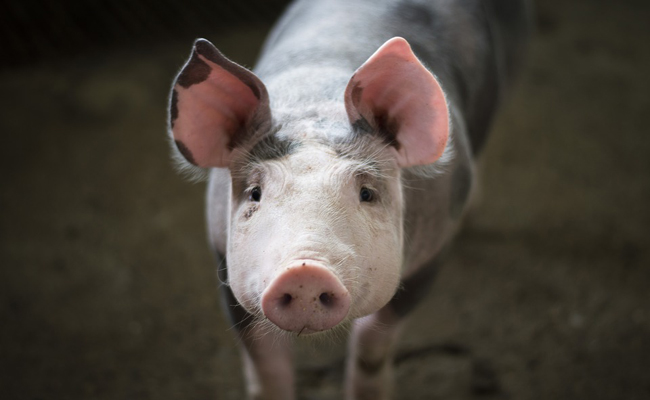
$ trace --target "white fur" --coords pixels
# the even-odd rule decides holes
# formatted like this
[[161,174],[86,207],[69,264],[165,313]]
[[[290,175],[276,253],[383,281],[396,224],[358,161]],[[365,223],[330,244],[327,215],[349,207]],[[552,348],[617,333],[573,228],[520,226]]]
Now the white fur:
[[402,229],[402,197],[399,183],[399,170],[395,167],[381,172],[390,176],[383,181],[382,191],[377,193],[381,199],[371,203],[362,203],[359,199],[360,184],[354,175],[366,167],[362,162],[338,157],[330,148],[314,143],[303,144],[297,153],[283,159],[264,162],[255,166],[258,170],[255,175],[265,177],[250,184],[262,186],[262,199],[254,205],[259,208],[248,218],[242,217],[253,204],[246,199],[238,205],[233,202],[228,230],[229,234],[227,249],[231,287],[237,299],[251,314],[261,316],[260,295],[275,277],[296,260],[315,260],[327,266],[347,288],[353,304],[345,321],[367,315],[379,309],[389,301],[397,288],[401,272],[403,234]]

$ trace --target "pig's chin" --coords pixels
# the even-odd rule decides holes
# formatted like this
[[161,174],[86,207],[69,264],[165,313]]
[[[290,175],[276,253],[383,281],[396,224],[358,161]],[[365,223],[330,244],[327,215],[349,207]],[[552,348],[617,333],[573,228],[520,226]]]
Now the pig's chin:
[[351,310],[349,314],[340,322],[336,325],[330,328],[322,330],[316,330],[306,327],[297,331],[283,329],[275,324],[265,317],[263,313],[259,311],[255,314],[259,317],[256,322],[263,332],[280,336],[291,337],[297,337],[302,339],[319,341],[322,340],[341,340],[349,334],[353,321],[362,318],[367,317],[382,308],[383,306],[359,312]]
[[345,336],[349,333],[352,323],[354,320],[368,316],[379,310],[382,306],[368,307],[362,310],[353,307],[343,319],[334,326],[324,329],[320,329],[306,325],[299,328],[289,329],[285,329],[272,322],[264,313],[259,302],[251,301],[240,302],[249,313],[255,316],[253,324],[257,326],[262,333],[283,336],[305,338],[311,340],[324,340],[339,339]]
[[259,321],[260,326],[263,332],[274,333],[275,335],[296,338],[294,337],[310,340],[330,340],[344,337],[349,333],[353,319],[346,319],[333,327],[325,330],[313,330],[309,328],[302,329],[297,332],[293,331],[285,330],[272,323],[272,322],[265,318]]

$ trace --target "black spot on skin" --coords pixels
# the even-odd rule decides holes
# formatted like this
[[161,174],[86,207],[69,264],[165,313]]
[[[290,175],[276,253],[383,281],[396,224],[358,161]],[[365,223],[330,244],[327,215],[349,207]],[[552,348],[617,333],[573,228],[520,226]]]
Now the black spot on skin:
[[239,65],[226,58],[219,50],[206,40],[198,40],[195,44],[195,51],[199,54],[223,68],[236,77],[243,83],[247,85],[258,100],[262,99],[261,92],[256,79],[252,73]]
[[434,14],[428,8],[420,4],[415,4],[407,2],[401,2],[392,9],[392,15],[395,15],[404,20],[410,25],[419,25],[431,29],[435,22]]
[[291,154],[303,144],[299,142],[291,139],[279,139],[274,133],[266,136],[255,144],[249,152],[249,161],[265,161],[279,159]]
[[379,111],[374,117],[375,128],[373,128],[367,120],[362,115],[359,119],[352,123],[352,128],[356,134],[374,134],[387,144],[394,147],[399,150],[400,149],[400,145],[396,138],[397,132],[399,128],[397,123],[395,121],[388,118],[386,112]]
[[239,128],[230,138],[230,139],[226,145],[229,151],[232,151],[242,143],[246,137],[248,137],[245,127],[244,127],[241,122]]
[[[236,78],[244,85],[250,89],[250,93],[258,100],[256,106],[246,111],[245,115],[240,115],[238,121],[234,124],[233,131],[228,132],[229,138],[227,145],[229,150],[239,147],[249,136],[264,124],[270,124],[271,119],[267,92],[262,82],[251,72],[226,58],[207,40],[200,39],[195,42],[192,54],[188,62],[178,76],[175,84],[187,89],[194,85],[206,81],[214,69],[221,76],[230,74]],[[173,129],[179,113],[178,106],[178,94],[173,92],[170,101],[170,125]],[[185,155],[183,149],[179,149]]]
[[[362,161],[364,164],[368,162],[368,154],[377,154],[385,148],[381,140],[377,140],[377,135],[374,134],[374,130],[370,126],[370,131],[358,130],[354,130],[352,134],[339,137],[330,138],[326,140],[318,140],[322,145],[330,147],[338,157],[351,160]],[[372,178],[377,181],[376,185],[379,181],[383,181],[381,172]],[[382,169],[373,162],[373,170],[379,171]]]
[[358,357],[357,362],[357,368],[361,371],[366,375],[372,376],[378,374],[382,369],[386,361],[385,359],[380,359],[382,360],[371,362],[373,361],[364,360]]
[[410,276],[403,280],[398,291],[389,302],[387,306],[394,311],[396,315],[403,318],[411,312],[422,301],[429,291],[437,274],[440,265],[446,251],[444,251],[431,261],[423,266]]
[[270,127],[272,119],[268,107],[259,108],[259,106],[254,113],[252,119],[248,121],[243,120],[239,122],[239,128],[230,138],[227,144],[227,148],[231,151],[236,148],[241,146],[245,141],[253,136],[253,132],[261,132],[265,131],[270,132],[277,132],[277,130],[272,130]]
[[176,83],[184,88],[188,88],[193,85],[205,81],[208,77],[211,70],[210,66],[203,61],[198,55],[196,51],[194,51],[190,59],[177,78]]
[[449,211],[452,218],[454,219],[458,219],[462,213],[462,211],[466,202],[470,191],[472,180],[470,169],[465,165],[461,165],[454,170],[452,177],[450,199],[450,207]]
[[192,154],[188,148],[186,147],[184,143],[178,140],[175,140],[175,142],[176,146],[179,151],[187,161],[194,165],[197,165]]
[[[354,130],[363,133],[370,133],[375,132],[383,141],[399,150],[400,146],[399,142],[396,139],[397,132],[399,128],[397,122],[393,119],[388,118],[388,114],[385,110],[378,109],[373,110],[374,124],[375,130],[363,116],[352,124]],[[356,82],[353,87],[351,93],[351,99],[353,106],[359,110],[359,105],[360,105],[363,92],[360,82]],[[350,79],[354,80],[354,76]]]
[[397,123],[394,119],[390,119],[387,112],[383,110],[379,110],[375,112],[375,125],[377,128],[377,134],[381,137],[383,141],[389,145],[394,146],[398,150],[400,149],[400,145],[396,138],[399,127]]
[[178,99],[178,94],[176,90],[172,88],[172,91],[170,103],[170,108],[169,112],[170,118],[170,124],[172,128],[174,127],[174,123],[178,116],[178,109],[177,105]]
[[353,123],[352,126],[355,131],[360,131],[364,133],[372,133],[373,131],[372,127],[370,125],[366,119],[362,117],[361,117]]
[[243,216],[244,220],[246,220],[250,219],[255,212],[259,209],[259,205],[257,204],[252,204],[244,211]]

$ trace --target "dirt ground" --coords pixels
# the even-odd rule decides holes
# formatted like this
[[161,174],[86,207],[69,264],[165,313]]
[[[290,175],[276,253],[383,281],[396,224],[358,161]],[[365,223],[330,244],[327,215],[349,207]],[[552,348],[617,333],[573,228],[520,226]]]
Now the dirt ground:
[[[428,299],[413,315],[399,346],[396,367],[398,400],[437,399],[650,399],[650,139],[648,117],[650,110],[650,5],[642,1],[547,0],[537,2],[537,29],[522,78],[496,122],[483,160],[481,200],[467,220]],[[0,399],[243,399],[243,384],[235,341],[218,303],[216,270],[206,244],[203,211],[204,185],[185,182],[172,168],[165,136],[165,110],[169,83],[189,52],[190,43],[182,41],[115,50],[53,63],[0,71],[0,117],[2,177],[0,235]],[[344,342],[338,343],[300,343],[296,352],[299,399],[340,399]],[[235,61],[251,66],[268,26],[255,26],[206,36]]]

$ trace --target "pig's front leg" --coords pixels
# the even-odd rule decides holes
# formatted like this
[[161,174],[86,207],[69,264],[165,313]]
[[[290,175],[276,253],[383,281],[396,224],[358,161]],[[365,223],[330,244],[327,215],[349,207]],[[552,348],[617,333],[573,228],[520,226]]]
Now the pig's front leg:
[[393,385],[393,353],[402,323],[402,321],[389,305],[369,316],[355,321],[350,338],[347,364],[346,383],[346,400],[385,400],[390,399]]
[[290,345],[288,341],[260,332],[257,327],[252,326],[240,332],[241,342],[240,346],[247,384],[247,392],[250,400],[291,400],[295,399],[294,388],[294,376]]
[[356,321],[353,327],[349,345],[346,382],[346,400],[359,400],[370,399],[385,400],[391,398],[393,382],[393,357],[398,337],[406,316],[416,307],[429,291],[444,256],[444,252],[426,263],[402,282],[401,289],[386,306],[374,314]]
[[[253,321],[253,317],[238,303],[229,286],[220,287],[224,305],[239,338],[240,351],[242,358],[246,380],[248,399],[253,400],[291,400],[295,399],[294,386],[294,375],[290,344],[289,341],[266,332]],[[227,268],[221,268],[218,273],[223,282],[227,281]],[[222,266],[225,266],[225,261],[222,257]]]

